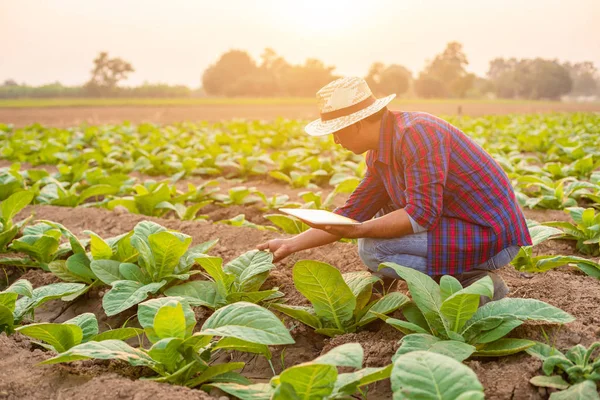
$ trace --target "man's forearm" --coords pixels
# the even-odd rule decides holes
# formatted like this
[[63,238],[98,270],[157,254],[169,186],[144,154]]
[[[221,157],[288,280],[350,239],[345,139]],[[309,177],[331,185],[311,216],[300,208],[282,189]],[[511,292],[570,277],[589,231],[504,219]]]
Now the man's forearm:
[[356,237],[369,238],[394,238],[413,233],[413,228],[407,213],[404,209],[399,209],[380,217],[365,222],[358,226],[358,231]]
[[290,239],[290,244],[294,252],[295,252],[311,248],[317,247],[335,242],[341,239],[341,237],[329,233],[322,230],[312,228]]

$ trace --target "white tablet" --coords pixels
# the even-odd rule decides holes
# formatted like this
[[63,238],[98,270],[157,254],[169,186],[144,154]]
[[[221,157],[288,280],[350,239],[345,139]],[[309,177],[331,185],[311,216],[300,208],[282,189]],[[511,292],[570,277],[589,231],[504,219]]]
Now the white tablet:
[[291,208],[281,208],[279,211],[296,217],[300,219],[316,225],[357,225],[361,223],[353,219],[342,216],[326,210],[309,209]]

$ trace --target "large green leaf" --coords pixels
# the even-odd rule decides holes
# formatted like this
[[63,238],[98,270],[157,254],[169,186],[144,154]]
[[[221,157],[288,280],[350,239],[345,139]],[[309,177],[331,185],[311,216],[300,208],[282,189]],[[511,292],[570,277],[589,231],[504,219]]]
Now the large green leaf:
[[106,331],[96,335],[90,339],[97,342],[105,340],[126,340],[133,337],[140,337],[144,332],[142,329],[126,327],[127,328],[118,328]]
[[122,262],[114,260],[94,260],[90,262],[90,267],[92,271],[96,276],[99,279],[104,283],[109,285],[116,281],[123,280],[124,277],[120,274],[119,267]]
[[175,338],[186,339],[186,322],[182,304],[179,302],[173,305],[168,304],[161,307],[154,317],[153,326],[154,331],[158,337],[162,339],[171,338]]
[[36,323],[17,328],[17,331],[32,338],[43,341],[49,344],[59,353],[64,352],[76,345],[81,344],[83,335],[82,330],[79,326],[72,324]]
[[184,314],[186,330],[186,337],[191,335],[196,324],[195,314],[192,309],[184,298],[176,297],[161,297],[163,298],[152,299],[144,302],[139,305],[137,314],[139,323],[145,331],[150,341],[154,343],[160,340],[153,327],[156,316],[160,309],[165,306],[174,307],[178,304],[181,304]]
[[228,362],[230,363],[222,364],[212,365],[207,368],[197,377],[186,383],[186,386],[191,387],[195,387],[210,381],[214,378],[218,376],[234,370],[243,368],[245,364],[244,362]]
[[463,289],[462,285],[460,283],[457,279],[450,275],[444,275],[440,280],[440,284],[441,298],[442,302],[455,293]]
[[2,304],[0,304],[0,333],[5,331],[12,334],[14,323],[14,319],[13,310]]
[[338,378],[335,383],[333,392],[331,396],[333,398],[339,398],[343,396],[350,396],[356,392],[359,387],[383,380],[383,379],[387,379],[391,376],[392,365],[387,365],[389,366],[378,368],[366,368],[350,373],[343,373],[338,375]]
[[229,274],[223,270],[222,259],[217,257],[204,256],[196,259],[196,260],[202,267],[212,277],[216,284],[218,300],[225,299],[230,290],[230,287],[233,283],[235,279],[235,275]]
[[307,363],[288,368],[280,374],[280,383],[287,383],[292,386],[300,399],[307,400],[321,400],[332,393],[337,376],[337,368],[331,365]]
[[81,281],[85,282],[90,283],[98,278],[90,268],[90,261],[88,257],[85,253],[77,253],[70,256],[66,261],[66,268],[72,273],[79,277],[81,277]]
[[9,247],[14,251],[26,253],[31,256],[31,257],[44,263],[50,262],[53,258],[54,253],[57,251],[60,243],[60,231],[56,230],[55,233],[47,232],[43,235],[27,235],[13,241]]
[[175,337],[165,337],[155,343],[148,352],[148,355],[155,361],[164,365],[169,372],[176,372],[178,364],[183,357],[178,350],[184,339]]
[[565,390],[558,392],[552,393],[549,400],[598,400],[600,399],[595,382],[591,380],[586,380],[582,382],[577,384],[576,384]]
[[15,293],[24,296],[29,297],[33,297],[33,289],[34,291],[32,284],[28,280],[24,279],[19,279],[6,289],[4,292]]
[[379,317],[392,326],[400,331],[405,334],[416,333],[426,334],[430,334],[430,332],[420,326],[410,322],[402,320],[387,317],[381,314],[377,316]]
[[152,282],[151,278],[138,266],[132,263],[120,263],[119,268],[119,273],[123,278],[125,280],[129,280],[138,282],[144,284],[148,284]]
[[261,383],[249,385],[242,385],[235,383],[213,383],[208,386],[211,387],[215,387],[221,390],[242,400],[270,400],[274,390],[270,384],[266,383]]
[[54,260],[48,264],[48,269],[55,275],[62,280],[66,282],[80,282],[91,283],[91,280],[88,278],[80,276],[70,271],[67,265],[66,260]]
[[81,328],[83,336],[81,342],[86,342],[94,336],[97,335],[99,330],[98,323],[96,316],[92,313],[84,313],[75,317],[64,322],[64,324],[71,324],[79,326]]
[[367,271],[357,271],[341,274],[344,280],[356,298],[357,302],[355,314],[366,306],[370,299],[372,294],[372,286],[375,282],[380,281],[380,278]]
[[16,301],[18,297],[18,293],[6,292],[0,292],[0,305],[2,305],[6,307],[11,310],[11,314],[14,309],[15,309]]
[[213,349],[217,349],[232,350],[244,352],[264,355],[267,359],[271,359],[271,353],[268,346],[262,344],[258,344],[250,342],[233,337],[226,337],[219,340]]
[[400,356],[407,353],[415,351],[429,351],[445,355],[462,362],[469,357],[476,351],[475,347],[463,342],[451,340],[442,340],[431,335],[427,334],[410,334],[403,337],[400,342],[400,347],[391,360],[394,361]]
[[165,290],[164,294],[168,296],[183,297],[192,305],[197,306],[205,306],[213,309],[217,307],[216,298],[217,294],[216,289],[216,284],[213,282],[196,280],[179,285],[173,286]]
[[115,281],[112,283],[112,287],[104,296],[102,302],[105,313],[109,316],[115,315],[141,302],[147,298],[150,293],[155,293],[163,287],[166,283],[166,281],[157,282],[146,285],[138,282],[122,280],[123,281]]
[[498,317],[503,318],[507,317],[522,320],[535,320],[556,323],[565,323],[572,322],[575,318],[569,314],[557,308],[539,300],[514,298],[507,298],[500,300],[488,303],[478,309],[471,319],[465,325],[462,332],[471,334],[471,330],[478,334],[485,326],[489,320],[498,320]]
[[482,332],[474,337],[470,342],[477,344],[486,343],[492,342],[499,339],[503,337],[517,327],[524,323],[523,321],[515,319],[507,319],[499,325],[493,329],[486,331]]
[[310,307],[298,306],[294,306],[283,304],[273,303],[275,304],[271,304],[271,308],[281,312],[311,327],[315,329],[323,328],[319,318],[315,315],[314,310]]
[[134,366],[152,366],[156,364],[152,358],[142,351],[134,348],[119,340],[106,340],[101,342],[96,342],[92,341],[78,345],[55,357],[44,361],[40,364],[50,364],[95,358],[96,359],[117,359],[125,361]]
[[410,301],[407,296],[399,292],[392,292],[387,294],[377,301],[370,307],[368,312],[360,319],[357,325],[359,326],[363,326],[377,319],[377,314],[385,315],[391,313],[406,304]]
[[239,302],[224,307],[216,311],[204,324],[201,330],[202,334],[212,335],[226,337],[233,337],[255,343],[270,345],[287,344],[292,344],[294,341],[285,327],[279,319],[271,312],[255,304],[244,302]]
[[33,290],[31,297],[22,297],[16,301],[14,314],[16,319],[19,320],[27,313],[49,301],[59,299],[77,292],[84,288],[86,285],[79,283],[56,283],[40,287]]
[[267,273],[275,266],[272,264],[273,254],[265,251],[252,250],[240,256],[223,267],[225,272],[235,275],[240,286],[238,291],[258,291],[266,279]]
[[41,223],[44,223],[54,228],[58,229],[61,233],[63,235],[68,239],[71,246],[71,250],[75,253],[85,253],[85,245],[67,228],[63,225],[59,223],[53,221],[45,220],[40,220]]
[[380,265],[380,269],[387,268],[391,268],[403,279],[407,282],[413,301],[418,307],[427,321],[430,328],[437,336],[448,337],[446,324],[441,313],[441,292],[439,287],[435,281],[430,277],[416,270],[398,265],[394,263],[384,263]]
[[113,254],[113,250],[109,244],[103,240],[100,236],[96,234],[92,231],[83,231],[90,236],[90,249],[92,256],[95,260],[100,260],[104,259],[106,260],[111,259]]
[[336,347],[332,349],[325,354],[318,357],[310,362],[316,364],[326,364],[338,367],[349,367],[357,369],[362,367],[364,353],[361,345],[357,343],[348,343]]
[[468,399],[484,399],[483,387],[472,370],[450,357],[432,352],[416,351],[402,355],[395,360],[391,375],[391,382],[394,400],[407,399],[429,399],[454,400],[467,393],[474,392]]
[[530,227],[529,230],[532,241],[533,247],[549,239],[563,234],[561,230],[553,227],[542,225],[535,225],[537,226]]
[[180,259],[187,250],[192,240],[188,235],[176,234],[172,232],[160,232],[149,235],[148,239],[155,263],[152,273],[154,280],[158,280],[173,273],[178,264]]
[[293,278],[295,285],[299,292],[305,296],[313,305],[316,315],[328,321],[339,329],[343,329],[345,323],[352,319],[354,310],[356,305],[356,299],[350,289],[345,283],[341,273],[335,268],[328,264],[315,261],[306,261],[298,261],[293,268]]
[[30,203],[34,196],[33,192],[25,191],[19,191],[11,195],[6,199],[0,203],[0,217],[4,220],[5,224],[9,224],[13,217],[26,206]]
[[535,342],[530,340],[520,339],[503,338],[490,343],[477,346],[477,350],[473,355],[478,356],[495,357],[504,356],[517,353],[527,349],[535,344]]
[[488,275],[463,289],[454,293],[444,300],[440,309],[442,313],[449,323],[450,329],[458,333],[464,325],[473,315],[477,311],[480,301],[480,296],[485,296],[492,299],[494,286],[492,280]]
[[278,297],[282,297],[284,295],[276,288],[268,290],[251,292],[237,292],[231,293],[227,295],[226,299],[228,303],[243,301],[254,303],[260,303],[261,301],[274,298],[274,296]]

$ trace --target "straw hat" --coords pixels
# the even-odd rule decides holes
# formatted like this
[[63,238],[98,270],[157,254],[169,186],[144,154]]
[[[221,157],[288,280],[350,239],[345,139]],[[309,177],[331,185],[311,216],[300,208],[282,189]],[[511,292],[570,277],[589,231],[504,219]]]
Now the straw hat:
[[364,79],[357,77],[344,77],[331,82],[322,88],[317,93],[317,97],[321,118],[309,123],[305,128],[305,132],[312,136],[321,136],[333,133],[351,125],[365,118],[378,112],[386,106],[396,97],[395,93],[380,99],[374,97],[367,83]]

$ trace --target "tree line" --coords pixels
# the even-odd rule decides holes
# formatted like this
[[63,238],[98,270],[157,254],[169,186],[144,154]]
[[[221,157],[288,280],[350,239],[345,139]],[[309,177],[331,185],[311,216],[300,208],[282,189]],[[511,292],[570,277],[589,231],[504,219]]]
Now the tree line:
[[[486,77],[480,77],[467,71],[469,62],[461,44],[457,42],[449,42],[443,52],[430,59],[423,70],[415,74],[402,65],[376,62],[370,66],[365,78],[376,95],[395,93],[400,96],[431,98],[474,98],[489,97],[521,99],[558,99],[565,95],[580,96],[600,96],[600,73],[592,62],[571,63],[539,58],[532,59],[498,58],[491,60]],[[90,79],[86,84],[76,87],[66,87],[59,83],[36,87],[20,85],[9,79],[0,88],[0,98],[23,97],[188,97],[194,95],[203,95],[229,97],[312,97],[320,87],[337,78],[334,66],[329,66],[317,59],[309,58],[302,64],[291,64],[270,48],[266,48],[257,62],[244,50],[231,50],[223,54],[202,73],[201,90],[194,91],[186,86],[157,85],[147,84],[136,87],[123,87],[119,85],[134,70],[131,64],[120,58],[111,58],[103,51],[95,60]]]

